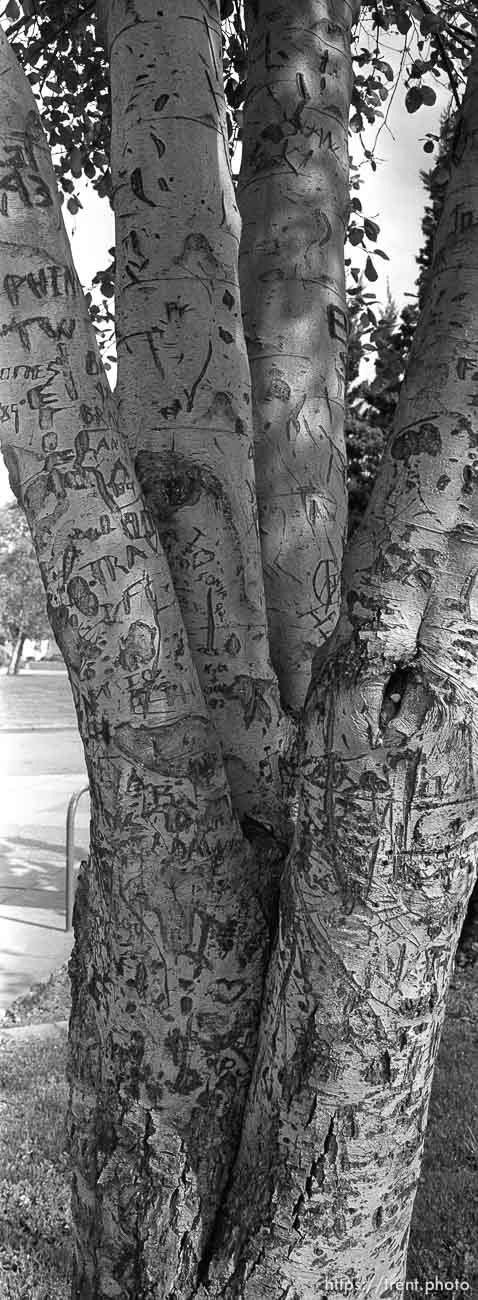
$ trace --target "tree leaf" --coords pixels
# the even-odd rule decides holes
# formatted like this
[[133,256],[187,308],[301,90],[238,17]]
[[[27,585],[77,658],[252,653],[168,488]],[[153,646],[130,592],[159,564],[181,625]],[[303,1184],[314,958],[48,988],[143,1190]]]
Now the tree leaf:
[[79,178],[82,174],[83,160],[83,155],[81,149],[76,146],[71,150],[69,162],[72,174],[75,178]]
[[5,11],[5,15],[12,23],[19,19],[20,15],[20,7],[16,0],[9,0]]
[[409,113],[414,113],[420,108],[423,101],[423,93],[421,88],[417,86],[412,86],[407,92],[405,99],[405,107]]
[[401,12],[396,15],[395,20],[398,31],[405,36],[407,34],[411,26],[411,20],[407,13]]
[[421,89],[422,102],[427,105],[433,105],[436,101],[436,93],[432,87],[428,85],[424,85]]
[[369,240],[373,241],[377,239],[380,229],[379,225],[375,222],[369,219],[370,218],[365,218],[364,224],[364,228],[365,234]]
[[375,62],[375,68],[379,71],[385,76],[387,80],[393,82],[394,78],[394,74],[393,69],[389,63],[380,59]]
[[366,278],[370,281],[376,281],[378,278],[378,274],[376,270],[370,257],[368,256],[366,260],[365,267],[365,274]]

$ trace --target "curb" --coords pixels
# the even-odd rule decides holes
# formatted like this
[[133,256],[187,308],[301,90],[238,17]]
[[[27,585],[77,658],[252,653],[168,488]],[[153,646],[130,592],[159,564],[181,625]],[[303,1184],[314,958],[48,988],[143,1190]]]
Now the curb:
[[12,1044],[19,1041],[23,1041],[46,1038],[50,1038],[62,1033],[68,1028],[68,1020],[63,1020],[5,1026],[0,1021],[0,1046],[4,1046],[10,1043]]

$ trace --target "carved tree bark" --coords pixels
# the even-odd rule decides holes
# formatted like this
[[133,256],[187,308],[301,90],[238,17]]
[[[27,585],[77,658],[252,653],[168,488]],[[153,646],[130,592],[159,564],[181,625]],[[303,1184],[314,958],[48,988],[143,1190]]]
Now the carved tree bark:
[[282,697],[290,709],[301,710],[309,683],[311,654],[331,635],[339,613],[342,553],[347,520],[345,477],[344,408],[347,329],[343,248],[348,219],[348,123],[351,88],[350,28],[356,1],[304,0],[291,5],[245,0],[249,47],[248,91],[245,104],[243,153],[239,186],[239,204],[243,222],[240,263],[242,308],[253,382],[255,450],[258,502],[272,658],[277,671]]
[[205,698],[221,742],[235,809],[279,830],[284,820],[280,763],[292,738],[291,724],[280,708],[278,687],[270,662],[254,476],[250,375],[241,316],[238,270],[240,224],[230,167],[222,73],[221,30],[217,4],[200,5],[193,0],[158,13],[149,0],[101,4],[111,71],[112,105],[112,164],[117,252],[116,321],[118,344],[117,413],[135,456],[136,471],[162,539]]
[[[271,10],[265,0],[250,6],[251,76],[241,203],[246,229],[240,276],[253,372],[255,435],[238,285],[238,223],[225,146],[219,20],[217,0],[189,0],[161,11],[149,0],[105,0],[101,12],[112,63],[114,183],[118,246],[119,398],[109,392],[63,226],[53,172],[31,92],[3,36],[0,41],[0,243],[2,442],[14,490],[26,509],[47,591],[52,626],[68,667],[88,769],[92,810],[90,861],[82,867],[76,903],[70,1036],[70,1128],[75,1244],[74,1300],[322,1300],[334,1289],[358,1297],[400,1295],[434,1064],[456,943],[476,869],[476,419],[478,280],[478,59],[472,68],[455,144],[453,175],[438,237],[435,270],[390,443],[365,521],[345,558],[340,621],[318,652],[296,742],[294,725],[317,627],[329,632],[336,616],[344,501],[340,404],[346,122],[350,89],[350,7],[314,0]],[[292,761],[300,794],[293,845],[287,854]],[[257,459],[265,584],[256,521],[254,447]],[[318,363],[307,329],[315,304],[320,328]],[[266,245],[263,263],[251,246],[254,228]],[[323,563],[330,577],[318,596],[317,570]],[[304,281],[305,326],[300,319],[299,282]],[[300,578],[298,598],[289,600],[294,571]],[[269,659],[269,630],[282,698]],[[310,260],[303,266],[302,221]],[[323,191],[316,211],[311,182]],[[275,334],[275,309],[287,305]]]

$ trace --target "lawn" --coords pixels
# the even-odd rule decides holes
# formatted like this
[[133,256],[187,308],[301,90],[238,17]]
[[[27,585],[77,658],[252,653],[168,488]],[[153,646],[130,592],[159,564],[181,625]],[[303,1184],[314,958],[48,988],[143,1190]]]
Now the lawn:
[[67,1300],[69,1293],[67,1278],[70,1239],[67,1161],[64,1149],[64,1120],[67,1098],[65,1077],[66,1033],[63,1029],[51,1039],[2,1043],[0,1047],[0,1293],[2,1300]]
[[[59,1028],[51,1038],[22,1038],[20,1029],[0,1035],[0,1300],[69,1300],[68,1267],[70,1244],[67,1161],[64,1151],[64,1120],[67,1097],[65,1080],[66,1030]],[[434,1082],[421,1184],[416,1199],[411,1238],[406,1296],[428,1296],[433,1300],[446,1295],[478,1298],[478,965],[457,969],[450,993],[448,1009]],[[54,1019],[68,1015],[68,992],[65,968],[45,986],[28,995],[7,1019],[10,1023]]]

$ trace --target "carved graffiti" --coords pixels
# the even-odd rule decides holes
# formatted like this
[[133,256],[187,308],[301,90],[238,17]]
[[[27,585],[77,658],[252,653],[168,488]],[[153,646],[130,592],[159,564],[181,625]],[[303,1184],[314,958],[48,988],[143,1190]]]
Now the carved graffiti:
[[348,337],[348,320],[346,312],[334,304],[329,304],[327,308],[327,317],[329,333],[331,337],[336,339],[341,342],[346,342]]
[[466,356],[461,356],[457,359],[456,368],[457,377],[461,380],[465,380],[469,377],[474,380],[478,380],[478,357],[475,358]]
[[63,319],[54,325],[45,316],[33,316],[21,321],[12,320],[11,322],[2,324],[0,332],[2,338],[16,332],[22,345],[30,353],[32,349],[31,332],[34,326],[38,328],[50,339],[57,341],[63,338],[72,339],[76,326],[75,319]]
[[270,372],[270,380],[265,395],[266,401],[276,397],[280,401],[286,403],[289,399],[291,395],[291,390],[290,386],[284,378],[281,371],[274,365]]
[[42,130],[38,114],[32,108],[27,114],[24,131],[24,141],[20,144],[4,145],[4,157],[0,159],[0,210],[4,216],[9,217],[9,195],[15,195],[23,208],[47,208],[53,206],[53,198],[49,187],[41,175],[36,158],[35,148],[42,141]]
[[393,459],[407,461],[412,457],[425,453],[433,457],[440,453],[442,446],[440,432],[437,426],[428,421],[418,425],[409,427],[399,434],[393,441],[391,445],[391,454]]
[[20,146],[14,146],[4,145],[6,157],[0,160],[0,208],[3,216],[10,216],[8,195],[15,194],[22,207],[27,208],[47,208],[53,206],[53,199],[49,188],[38,171],[28,167],[24,151]]
[[73,267],[51,265],[29,272],[25,275],[9,273],[4,277],[3,286],[10,303],[14,307],[19,305],[21,295],[26,293],[39,300],[50,297],[54,298],[65,297],[76,297],[80,290],[80,283],[77,275]]
[[217,767],[218,755],[214,749],[209,726],[204,719],[194,715],[185,722],[181,721],[155,729],[135,726],[127,723],[118,725],[114,733],[114,740],[118,748],[136,763],[141,765],[170,779],[185,778],[194,779],[201,775],[212,774]]
[[155,646],[156,634],[147,624],[138,620],[132,624],[126,637],[121,640],[120,646],[119,663],[129,672],[133,672],[151,663],[157,652],[157,647]]
[[452,235],[459,236],[464,234],[476,224],[476,215],[474,211],[470,209],[465,209],[463,203],[458,203],[452,211],[451,216],[453,223]]
[[99,603],[95,593],[91,589],[88,584],[80,575],[72,578],[69,582],[67,588],[68,594],[71,602],[85,617],[93,617],[98,613],[99,607]]

